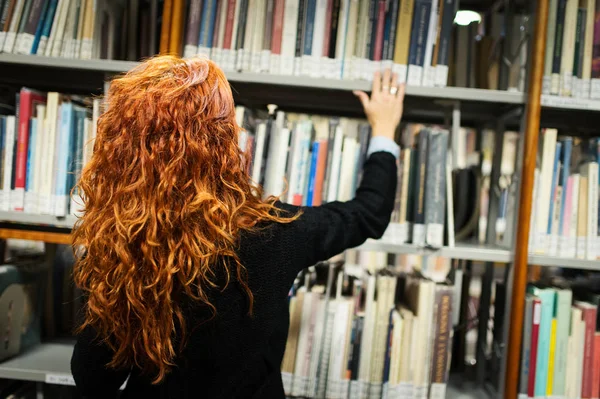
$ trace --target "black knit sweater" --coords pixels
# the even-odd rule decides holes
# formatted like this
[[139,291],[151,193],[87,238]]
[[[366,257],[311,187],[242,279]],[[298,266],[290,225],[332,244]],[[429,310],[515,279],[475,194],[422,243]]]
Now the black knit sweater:
[[[194,398],[284,398],[280,369],[288,333],[289,317],[287,296],[295,278],[302,269],[361,244],[368,238],[380,238],[387,227],[394,204],[396,185],[396,159],[388,152],[375,152],[366,160],[362,181],[354,199],[345,203],[335,202],[317,207],[303,208],[301,217],[289,224],[274,224],[256,234],[241,236],[238,255],[248,271],[248,281],[255,298],[253,316],[248,316],[247,298],[237,284],[231,284],[224,292],[212,297],[217,309],[217,316],[205,324],[206,314],[190,305],[187,314],[189,326],[199,326],[190,332],[186,347],[177,360],[177,364],[162,383],[154,385],[136,369],[117,371],[105,367],[111,358],[111,353],[106,347],[96,342],[94,331],[85,331],[78,338],[71,361],[72,374],[83,397],[105,399],[116,397],[118,389],[130,375],[121,398],[163,398],[167,399]],[[299,208],[282,204],[280,208],[295,213]]]

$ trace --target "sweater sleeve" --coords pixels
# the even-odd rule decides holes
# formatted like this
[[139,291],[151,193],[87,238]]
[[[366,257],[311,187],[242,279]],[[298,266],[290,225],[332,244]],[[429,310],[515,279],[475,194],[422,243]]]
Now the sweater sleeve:
[[118,390],[125,381],[129,374],[129,370],[115,370],[105,367],[112,360],[112,352],[108,347],[97,340],[95,331],[89,327],[77,336],[77,341],[71,359],[71,371],[77,387],[78,392],[86,399],[104,399],[117,398]]
[[300,209],[302,213],[298,219],[292,223],[292,232],[298,232],[298,237],[308,237],[306,244],[295,245],[293,250],[299,252],[296,259],[302,259],[303,263],[299,269],[313,265],[320,261],[328,259],[346,250],[360,245],[370,238],[380,238],[387,228],[393,211],[397,180],[397,171],[396,158],[389,152],[379,151],[371,154],[365,163],[362,180],[353,200],[345,202],[332,202],[321,206],[298,208],[282,204],[282,208],[295,212]]

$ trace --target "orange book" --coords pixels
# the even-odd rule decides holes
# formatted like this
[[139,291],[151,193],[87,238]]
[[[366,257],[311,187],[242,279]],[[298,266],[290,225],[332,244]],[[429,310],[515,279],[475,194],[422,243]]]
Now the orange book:
[[182,52],[183,30],[184,26],[185,0],[172,0],[172,14],[170,35],[169,42],[169,53],[181,56]]
[[162,18],[162,25],[161,29],[160,38],[159,53],[164,55],[169,53],[170,47],[170,42],[171,22],[172,16],[173,0],[165,0],[164,2]]
[[317,166],[315,178],[315,187],[313,197],[312,206],[318,206],[322,204],[322,194],[325,172],[327,160],[327,153],[328,141],[321,141],[319,144],[319,149],[317,161]]

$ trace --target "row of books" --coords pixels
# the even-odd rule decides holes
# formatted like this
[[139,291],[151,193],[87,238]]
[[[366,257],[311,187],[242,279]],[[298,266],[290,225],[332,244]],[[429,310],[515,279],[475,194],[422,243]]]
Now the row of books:
[[272,109],[266,118],[254,119],[249,109],[239,106],[236,109],[238,124],[244,128],[240,137],[240,147],[247,154],[248,170],[253,181],[263,187],[265,196],[272,195],[280,196],[281,200],[294,205],[316,206],[326,202],[349,200],[353,198],[366,155],[370,134],[370,126],[363,120],[344,118],[333,118],[281,112]]
[[533,285],[529,286],[526,302],[519,391],[521,397],[536,397],[595,398],[600,395],[600,320],[598,316],[598,305],[600,305],[600,294],[593,290],[581,290],[571,281],[561,280],[556,286]]
[[456,0],[412,0],[394,1],[372,0],[242,0],[236,1],[192,0],[188,15],[185,39],[184,56],[192,56],[198,53],[212,56],[224,69],[331,78],[370,79],[374,71],[382,66],[392,68],[399,74],[401,81],[407,81],[409,85],[445,86],[448,78],[449,53],[453,22],[457,6]]
[[75,214],[81,203],[77,195],[71,196],[71,192],[81,173],[82,167],[91,157],[91,143],[95,135],[95,121],[99,115],[100,99],[93,100],[93,113],[79,96],[68,96],[56,92],[44,93],[22,87],[17,97],[17,114],[0,117],[0,141],[2,150],[0,164],[0,209],[6,211],[22,211],[33,214],[48,214],[58,216],[65,216],[71,213]]
[[568,97],[589,98],[600,99],[600,25],[597,20],[600,13],[600,3],[596,0],[551,0],[549,6],[543,87],[543,93]]
[[598,207],[600,198],[598,188],[600,182],[598,168],[600,160],[600,141],[596,139],[580,139],[567,136],[558,136],[557,129],[545,129],[542,133],[540,152],[538,159],[540,167],[535,170],[534,198],[531,218],[533,226],[530,231],[530,247],[534,253],[571,258],[594,260],[600,255],[598,248],[600,241],[598,236],[599,228]]
[[98,34],[97,17],[97,0],[5,0],[0,3],[0,50],[7,53],[34,54],[58,57],[89,59],[93,58],[94,52],[93,44],[95,38]]
[[392,216],[392,223],[386,233],[391,241],[400,244],[410,242],[416,245],[438,248],[444,245],[444,228],[446,224],[446,199],[448,192],[447,181],[451,181],[450,168],[447,164],[448,142],[448,131],[437,128],[424,128],[418,133],[415,148],[406,148],[401,151],[397,188],[395,209]]
[[399,276],[387,270],[357,278],[340,272],[334,287],[311,283],[310,276],[306,275],[304,285],[290,292],[290,326],[282,368],[282,374],[286,395],[313,398],[445,398],[452,339],[453,287],[410,276]]
[[[135,61],[158,54],[161,24],[159,0],[134,0],[123,2],[112,0],[5,0],[0,3],[0,51],[18,54],[27,54],[80,59],[117,59]],[[181,36],[183,27],[176,23],[167,23],[165,29],[179,26]],[[175,18],[183,19],[184,10],[181,10]],[[185,0],[178,0],[179,7],[185,6]]]

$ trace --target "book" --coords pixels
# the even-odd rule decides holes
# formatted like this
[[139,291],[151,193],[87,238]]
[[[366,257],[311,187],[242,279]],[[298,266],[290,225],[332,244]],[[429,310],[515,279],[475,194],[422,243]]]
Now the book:
[[422,130],[419,135],[417,160],[418,164],[416,173],[417,177],[415,181],[414,200],[412,212],[413,212],[413,228],[412,241],[414,244],[423,246],[426,241],[425,208],[427,172],[427,161],[430,130]]
[[434,248],[438,248],[443,247],[444,235],[446,196],[446,157],[448,145],[448,132],[444,130],[433,130],[429,137],[427,161],[427,176],[425,182],[425,238],[425,243]]
[[198,40],[200,28],[202,7],[202,0],[191,0],[190,3],[187,15],[187,19],[184,51],[183,53],[184,57],[190,57],[198,53]]

